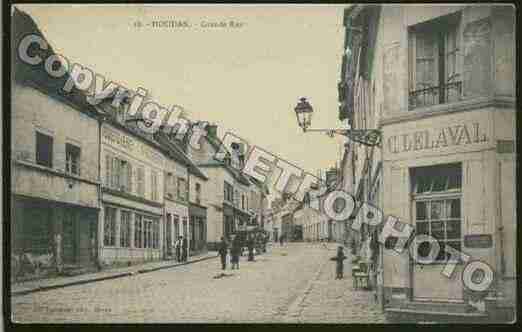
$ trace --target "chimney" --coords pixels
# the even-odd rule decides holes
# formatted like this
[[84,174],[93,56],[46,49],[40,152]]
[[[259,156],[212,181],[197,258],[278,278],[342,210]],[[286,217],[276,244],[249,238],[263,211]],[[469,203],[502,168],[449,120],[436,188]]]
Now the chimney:
[[210,125],[210,124],[206,126],[207,134],[209,136],[215,138],[217,138],[217,125],[215,124]]

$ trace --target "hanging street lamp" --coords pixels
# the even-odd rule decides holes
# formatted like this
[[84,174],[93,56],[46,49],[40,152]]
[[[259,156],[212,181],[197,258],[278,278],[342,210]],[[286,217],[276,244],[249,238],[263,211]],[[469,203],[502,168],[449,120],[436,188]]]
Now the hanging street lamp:
[[380,130],[374,129],[308,129],[311,125],[311,120],[313,113],[313,108],[306,98],[302,96],[294,109],[297,118],[298,124],[303,130],[303,132],[324,132],[331,137],[332,137],[336,134],[344,136],[355,142],[368,146],[379,146],[381,142],[382,134]]

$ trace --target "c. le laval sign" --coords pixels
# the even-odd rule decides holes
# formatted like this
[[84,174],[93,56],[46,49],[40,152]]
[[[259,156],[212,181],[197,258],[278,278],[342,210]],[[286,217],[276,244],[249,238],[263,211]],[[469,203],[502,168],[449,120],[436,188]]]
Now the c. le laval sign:
[[469,123],[467,124],[458,124],[436,129],[429,129],[407,133],[394,135],[387,138],[386,143],[388,151],[394,154],[404,152],[443,148],[454,146],[465,145],[486,142],[488,141],[487,135],[481,131],[479,123]]

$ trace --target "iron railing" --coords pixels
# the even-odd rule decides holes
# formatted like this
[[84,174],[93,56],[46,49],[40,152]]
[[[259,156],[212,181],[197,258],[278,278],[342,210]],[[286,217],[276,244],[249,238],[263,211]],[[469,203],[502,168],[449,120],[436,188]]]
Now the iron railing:
[[450,102],[457,101],[459,100],[462,92],[462,81],[455,81],[457,82],[452,82],[439,86],[433,86],[422,89],[417,90],[409,92],[409,108],[411,109],[428,106]]

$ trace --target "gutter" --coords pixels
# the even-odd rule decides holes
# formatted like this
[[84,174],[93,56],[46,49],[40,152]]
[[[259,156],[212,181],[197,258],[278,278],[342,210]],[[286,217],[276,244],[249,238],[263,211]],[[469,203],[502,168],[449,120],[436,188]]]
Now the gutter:
[[[101,153],[102,145],[102,127],[104,118],[103,115],[98,114],[97,121],[98,119],[98,183],[97,187],[98,195],[98,203],[100,210],[102,207],[102,193],[101,173],[101,169],[102,151]],[[100,258],[101,249],[100,230],[101,226],[100,213],[98,213],[97,223],[96,238],[96,256],[95,258],[98,266],[101,266]],[[99,109],[95,108],[97,111]]]

